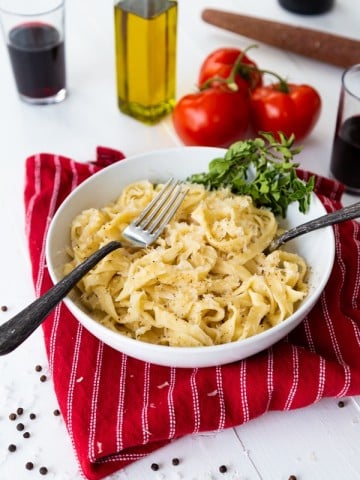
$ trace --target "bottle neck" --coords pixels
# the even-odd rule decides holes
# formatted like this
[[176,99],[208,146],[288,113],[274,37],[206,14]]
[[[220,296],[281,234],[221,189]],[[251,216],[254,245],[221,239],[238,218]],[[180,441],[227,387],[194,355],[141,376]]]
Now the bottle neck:
[[176,1],[166,0],[123,0],[118,2],[118,6],[122,9],[136,14],[144,18],[151,18],[158,15],[162,12],[169,8],[169,6],[176,3]]

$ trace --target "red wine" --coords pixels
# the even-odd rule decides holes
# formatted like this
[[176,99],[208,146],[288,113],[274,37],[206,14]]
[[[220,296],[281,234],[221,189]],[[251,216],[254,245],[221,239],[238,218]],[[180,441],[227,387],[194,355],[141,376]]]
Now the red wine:
[[356,193],[360,193],[360,115],[358,115],[347,119],[335,134],[331,163],[331,172],[335,178],[346,185],[348,190]]
[[325,13],[333,7],[334,0],[279,0],[280,5],[291,12],[308,15],[315,14]]
[[50,25],[42,23],[24,23],[12,29],[9,34],[9,39],[8,48],[18,90],[21,95],[32,98],[42,98],[51,97],[55,95],[61,90],[65,88],[66,79],[65,70],[65,59],[64,44],[57,29]]

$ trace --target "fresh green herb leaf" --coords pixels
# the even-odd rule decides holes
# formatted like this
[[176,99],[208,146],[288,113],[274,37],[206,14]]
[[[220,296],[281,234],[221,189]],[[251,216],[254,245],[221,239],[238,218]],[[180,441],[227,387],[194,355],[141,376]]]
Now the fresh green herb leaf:
[[230,146],[223,157],[213,159],[209,164],[208,172],[193,174],[186,180],[191,183],[201,184],[210,190],[222,188],[230,188],[233,193],[251,196],[257,206],[263,206],[272,210],[275,215],[286,216],[288,205],[297,200],[301,212],[305,213],[309,207],[311,195],[314,187],[314,176],[307,183],[297,177],[296,168],[300,165],[292,160],[294,156],[302,149],[293,147],[294,135],[288,138],[280,133],[280,142],[276,141],[273,135],[269,133],[262,133],[259,138],[236,142]]

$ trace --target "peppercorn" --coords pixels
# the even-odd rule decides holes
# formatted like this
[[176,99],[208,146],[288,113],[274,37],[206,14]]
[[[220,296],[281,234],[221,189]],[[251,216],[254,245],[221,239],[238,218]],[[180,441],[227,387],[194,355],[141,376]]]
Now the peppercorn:
[[173,458],[172,461],[172,465],[176,466],[179,465],[180,461],[178,458]]
[[2,305],[1,307],[1,311],[6,312],[8,309],[9,308],[5,305]]
[[23,423],[18,423],[16,427],[17,430],[20,431],[24,430],[25,427]]
[[9,415],[9,419],[13,421],[17,418],[17,415],[14,413],[10,413]]
[[297,480],[297,477],[294,475],[290,475],[288,480]]
[[17,448],[16,445],[12,444],[11,443],[8,447],[9,452],[15,452]]
[[227,471],[227,467],[225,465],[221,465],[219,468],[219,472],[222,473],[226,473]]
[[30,419],[33,420],[36,418],[36,414],[32,413],[30,413],[29,416]]
[[29,463],[28,461],[25,465],[25,468],[28,470],[32,470],[34,468],[34,464],[33,463],[29,461]]
[[55,409],[53,412],[54,416],[59,416],[60,414],[60,413],[59,409]]
[[24,432],[23,437],[26,439],[30,438],[30,432]]
[[42,371],[42,366],[40,365],[36,365],[35,367],[35,371],[39,372]]
[[24,409],[20,407],[18,408],[17,409],[17,413],[18,415],[22,415],[24,411]]
[[151,464],[151,468],[154,472],[155,471],[159,470],[159,465],[157,463],[153,463]]
[[47,379],[46,375],[41,375],[40,377],[40,381],[43,382],[45,382]]
[[341,401],[338,402],[338,406],[339,408],[343,408],[345,406],[345,402],[341,400]]
[[42,466],[41,468],[40,466],[39,473],[42,475],[46,475],[48,473],[48,469],[46,467]]

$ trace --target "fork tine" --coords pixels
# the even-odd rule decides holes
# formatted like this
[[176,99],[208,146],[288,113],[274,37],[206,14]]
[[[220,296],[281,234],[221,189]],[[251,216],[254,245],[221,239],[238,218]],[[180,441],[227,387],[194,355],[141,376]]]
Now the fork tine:
[[157,228],[151,231],[151,234],[157,237],[159,236],[175,214],[179,208],[189,189],[184,189],[177,194],[172,200],[172,204],[168,204],[168,209],[162,213],[160,217],[158,217],[156,224]]
[[161,190],[147,206],[142,212],[133,222],[134,226],[142,228],[146,228],[149,219],[151,220],[157,213],[162,207],[176,186],[178,182],[175,183],[170,190],[166,194],[166,192],[173,181],[173,178],[170,178],[166,183]]
[[128,242],[137,247],[143,248],[148,246],[155,242],[178,209],[187,193],[189,188],[184,188],[181,182],[170,178],[166,183],[161,190],[144,210],[140,214],[140,215],[129,224],[122,233],[122,237]]
[[162,221],[162,220],[172,206],[172,205],[177,198],[181,189],[177,180],[175,183],[170,186],[170,189],[161,200],[159,200],[157,207],[153,209],[146,219],[143,221],[139,227],[147,231],[151,234],[153,234],[153,232]]

